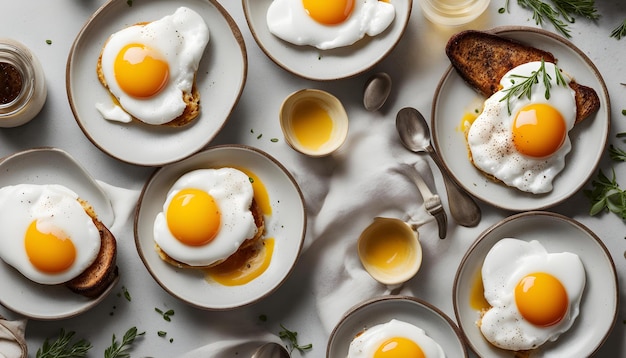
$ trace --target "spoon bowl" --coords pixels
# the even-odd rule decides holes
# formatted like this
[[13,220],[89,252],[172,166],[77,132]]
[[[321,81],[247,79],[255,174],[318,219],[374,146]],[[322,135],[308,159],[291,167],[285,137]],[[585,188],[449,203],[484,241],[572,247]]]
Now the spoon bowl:
[[366,110],[373,112],[379,110],[385,103],[391,92],[392,81],[390,76],[384,72],[379,72],[369,77],[364,86],[363,97],[363,104]]
[[451,215],[459,225],[467,227],[474,227],[480,222],[481,216],[481,212],[479,207],[469,194],[462,189],[449,175],[441,159],[432,146],[430,138],[430,133],[428,125],[422,114],[416,108],[404,107],[397,113],[396,122],[396,127],[402,142],[406,148],[416,153],[428,153],[432,159],[441,171],[445,186]]
[[290,358],[290,354],[284,346],[275,342],[268,342],[259,347],[253,354],[250,358]]

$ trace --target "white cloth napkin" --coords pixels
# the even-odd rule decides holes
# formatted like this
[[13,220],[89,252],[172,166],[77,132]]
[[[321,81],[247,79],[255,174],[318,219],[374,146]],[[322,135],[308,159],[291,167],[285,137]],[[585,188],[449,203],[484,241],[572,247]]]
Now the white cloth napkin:
[[4,317],[0,316],[0,358],[27,358],[27,347],[24,335],[27,322],[26,319],[13,320],[13,321],[5,319]]
[[[325,164],[332,167],[332,172],[314,176],[308,168],[306,159],[301,161],[302,167],[294,169],[294,175],[304,191],[308,216],[307,245],[303,255],[308,264],[314,264],[313,284],[318,314],[326,332],[330,333],[342,315],[351,307],[369,298],[389,294],[395,287],[388,287],[377,282],[365,271],[358,258],[356,245],[359,235],[377,216],[396,218],[420,224],[434,222],[434,218],[425,211],[419,191],[404,172],[407,164],[414,166],[427,182],[432,191],[436,192],[431,171],[424,157],[409,152],[401,145],[392,120],[378,120],[352,127],[349,139],[339,151]],[[422,227],[419,231],[422,245],[438,241],[436,226]],[[412,294],[406,286],[401,292],[405,294]]]

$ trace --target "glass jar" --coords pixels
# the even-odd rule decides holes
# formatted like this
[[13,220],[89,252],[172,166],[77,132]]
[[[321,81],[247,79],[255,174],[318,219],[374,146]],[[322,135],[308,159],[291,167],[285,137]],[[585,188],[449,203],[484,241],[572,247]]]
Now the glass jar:
[[0,127],[15,127],[27,123],[39,113],[46,101],[47,91],[43,70],[39,61],[24,45],[14,40],[4,38],[0,38]]
[[457,26],[466,24],[478,18],[489,6],[490,0],[419,0],[424,16],[431,21],[436,24],[447,26]]

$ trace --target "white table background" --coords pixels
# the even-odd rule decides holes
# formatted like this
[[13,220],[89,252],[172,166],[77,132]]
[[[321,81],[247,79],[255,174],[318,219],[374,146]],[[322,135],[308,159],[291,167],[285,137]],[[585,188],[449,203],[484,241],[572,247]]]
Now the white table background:
[[[323,357],[329,333],[322,328],[313,308],[311,293],[306,281],[308,268],[298,264],[294,273],[280,289],[264,301],[235,311],[215,312],[199,310],[181,303],[161,289],[143,267],[134,248],[132,233],[127,237],[117,237],[121,248],[120,265],[133,269],[123,273],[122,280],[112,294],[94,309],[75,318],[51,322],[29,321],[27,331],[30,353],[33,357],[44,338],[56,336],[61,328],[77,331],[77,336],[90,340],[94,346],[89,356],[99,356],[110,343],[112,333],[120,338],[129,327],[136,326],[147,334],[134,345],[132,356],[172,357],[221,338],[235,336],[237,332],[222,329],[221,322],[242,330],[262,328],[277,334],[281,323],[297,332],[301,343],[313,343],[314,349],[303,356]],[[277,116],[279,105],[287,94],[302,88],[322,88],[334,93],[343,101],[353,122],[363,118],[384,121],[393,126],[396,112],[402,107],[413,106],[426,114],[430,113],[433,92],[441,76],[449,64],[443,50],[448,37],[459,29],[440,28],[425,20],[416,0],[408,27],[399,45],[387,58],[372,70],[355,78],[323,83],[301,79],[284,71],[267,58],[257,45],[248,29],[240,0],[218,0],[237,23],[244,37],[248,55],[248,76],[244,92],[226,127],[211,144],[242,143],[257,147],[273,155],[288,168],[298,155],[284,143]],[[40,115],[30,123],[18,128],[0,130],[0,157],[33,147],[50,146],[66,150],[97,179],[119,187],[139,190],[154,169],[125,164],[101,152],[81,132],[70,111],[65,90],[65,70],[68,53],[74,39],[89,16],[103,4],[104,0],[2,0],[0,16],[0,36],[16,39],[27,45],[42,62],[48,86],[48,100]],[[620,113],[626,106],[626,87],[619,82],[626,82],[626,39],[618,41],[609,37],[609,32],[626,18],[626,8],[622,0],[598,0],[596,4],[602,16],[596,23],[580,19],[571,25],[574,44],[590,57],[604,77],[612,103],[611,143],[624,145],[614,134],[626,130],[626,117]],[[483,218],[478,228],[455,227],[451,219],[447,241],[439,256],[425,261],[422,270],[413,283],[416,296],[434,304],[453,318],[451,292],[456,266],[473,240],[485,229],[510,214],[482,204]],[[589,217],[589,203],[582,193],[577,193],[570,200],[550,210],[575,218],[601,237],[613,256],[621,285],[620,300],[625,301],[624,277],[626,270],[626,233],[624,221],[612,214]],[[375,71],[386,71],[394,78],[393,94],[381,112],[367,113],[361,106],[361,89],[367,77]],[[521,9],[511,0],[509,14],[498,14],[505,0],[492,0],[489,10],[470,26],[480,29],[501,25],[536,26],[530,12]],[[617,357],[626,355],[625,325],[626,311],[621,305],[615,328],[597,356]],[[613,165],[619,178],[626,184],[626,164],[614,164],[606,154],[600,167],[609,174]],[[172,322],[167,322],[154,312],[154,307],[175,309]],[[432,164],[438,193],[445,199],[445,193],[439,172]],[[122,286],[126,286],[132,297],[131,303],[119,296]],[[9,317],[17,316],[0,306],[0,314]],[[169,332],[166,339],[156,336],[158,330]],[[263,323],[257,318],[263,313],[269,320]],[[270,142],[273,137],[281,139],[278,143]]]

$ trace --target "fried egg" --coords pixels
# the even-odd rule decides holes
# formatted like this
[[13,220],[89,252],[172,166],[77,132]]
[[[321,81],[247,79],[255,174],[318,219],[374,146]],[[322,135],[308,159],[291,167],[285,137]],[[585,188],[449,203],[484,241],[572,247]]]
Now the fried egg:
[[393,21],[395,17],[395,8],[389,1],[369,0],[274,0],[270,5],[266,17],[267,25],[272,34],[295,45],[311,45],[323,50],[347,46],[351,45],[366,36],[376,36],[383,32]]
[[78,276],[92,264],[99,253],[101,242],[100,234],[93,221],[79,201],[76,193],[61,185],[46,185],[21,184],[0,188],[0,258],[27,278],[37,283],[50,285],[64,283]]
[[248,175],[236,169],[230,168],[220,168],[218,169],[197,169],[183,175],[175,182],[167,194],[162,210],[156,217],[154,224],[154,239],[159,248],[174,260],[196,267],[206,267],[226,259],[236,251],[246,239],[254,237],[257,231],[253,214],[250,209],[253,197],[253,188]]
[[[501,89],[485,101],[483,111],[471,124],[467,133],[467,141],[473,163],[478,169],[510,186],[523,191],[537,194],[550,192],[553,187],[553,180],[565,167],[565,156],[571,151],[571,143],[567,132],[574,127],[576,115],[575,93],[568,85],[569,79],[564,76],[565,84],[557,83],[556,65],[540,61],[523,64],[509,71],[501,80]],[[545,73],[550,76],[549,98],[546,98],[546,86],[541,75],[539,81],[531,86],[531,97],[514,95],[508,102],[505,98],[511,87],[522,82],[524,77],[528,77],[538,70],[545,65]]]
[[99,103],[95,106],[106,119],[127,122],[131,121],[131,116],[143,122],[154,125],[160,125],[171,121],[181,115],[187,106],[182,94],[190,94],[193,88],[195,75],[209,39],[209,30],[203,19],[197,12],[185,7],[180,7],[172,14],[146,24],[139,24],[125,28],[111,35],[104,46],[101,55],[101,70],[109,90],[116,100],[105,103]]
[[395,357],[434,358],[445,358],[445,354],[442,348],[435,340],[428,336],[424,330],[412,324],[395,319],[393,319],[388,322],[371,327],[366,330],[361,334],[354,338],[349,347],[347,358],[391,358]]
[[514,351],[534,349],[549,341],[554,341],[571,327],[579,313],[579,306],[586,281],[584,267],[578,256],[570,252],[550,253],[536,240],[528,242],[511,238],[505,238],[496,243],[486,255],[482,268],[482,276],[485,298],[492,307],[485,312],[480,322],[480,330],[485,338],[494,345],[501,348]]

